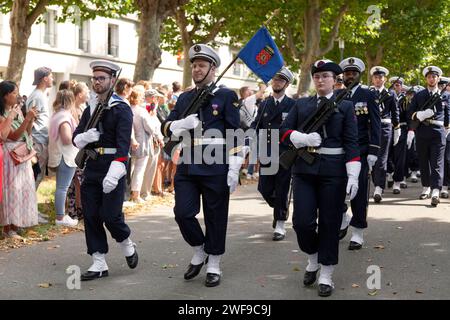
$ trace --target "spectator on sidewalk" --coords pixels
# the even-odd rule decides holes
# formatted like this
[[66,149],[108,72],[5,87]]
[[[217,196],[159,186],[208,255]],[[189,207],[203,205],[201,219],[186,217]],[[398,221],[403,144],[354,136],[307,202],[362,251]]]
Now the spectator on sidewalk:
[[[67,192],[67,213],[71,218],[79,220],[83,218],[82,212],[81,201],[81,194],[80,188],[83,181],[83,170],[77,167],[74,176]],[[76,119],[78,123],[89,99],[89,95],[90,91],[86,83],[82,82],[78,82],[73,89],[75,100]]]
[[10,116],[11,112],[14,117],[11,123],[11,128],[6,141],[3,145],[3,198],[0,207],[0,223],[3,227],[3,232],[7,237],[16,238],[21,238],[17,233],[18,228],[30,227],[36,225],[38,221],[37,201],[31,160],[26,161],[16,165],[10,155],[10,151],[25,141],[28,150],[32,150],[33,142],[30,135],[33,125],[34,120],[37,115],[37,108],[31,108],[27,113],[25,119],[21,112],[16,116],[18,110],[15,109],[18,93],[18,87],[14,82],[4,81],[0,84],[0,127]]
[[56,215],[55,224],[57,225],[73,227],[78,224],[78,219],[72,219],[69,215],[65,215],[65,207],[67,191],[75,173],[76,167],[75,158],[77,154],[78,150],[72,143],[72,137],[78,122],[76,118],[77,114],[75,107],[75,98],[72,91],[65,89],[58,92],[53,106],[54,112],[51,118],[49,128],[49,159],[48,164],[49,168],[56,168],[56,179],[55,202]]

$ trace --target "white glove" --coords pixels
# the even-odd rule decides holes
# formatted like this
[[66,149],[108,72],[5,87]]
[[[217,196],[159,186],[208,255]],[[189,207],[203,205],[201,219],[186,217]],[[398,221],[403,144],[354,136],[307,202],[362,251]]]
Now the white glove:
[[244,158],[243,157],[235,156],[230,156],[229,161],[229,168],[227,178],[227,185],[228,185],[230,189],[230,193],[234,192],[238,184],[239,180],[239,172],[243,162],[244,162]]
[[350,200],[353,200],[357,194],[358,190],[358,180],[361,168],[361,163],[358,161],[354,161],[350,162],[346,162],[346,168],[348,179],[346,190],[347,194],[350,196]]
[[394,129],[393,145],[396,146],[398,144],[401,134],[401,128],[396,128],[398,129]]
[[302,133],[297,131],[293,131],[290,136],[290,139],[296,148],[301,148],[306,146],[315,147],[319,146],[321,144],[322,140],[321,136],[317,133],[315,132],[308,134]]
[[427,109],[423,111],[418,111],[416,114],[417,119],[422,122],[423,121],[433,116],[434,115],[434,111],[431,109]]
[[412,145],[413,140],[415,136],[415,132],[411,130],[409,130],[407,136],[407,148],[410,149]]
[[109,168],[108,172],[103,181],[103,192],[107,194],[114,190],[117,186],[118,182],[122,177],[126,175],[126,169],[125,164],[119,161],[112,161]]
[[87,144],[98,141],[100,137],[100,133],[96,128],[92,128],[87,131],[83,133],[78,134],[74,139],[74,142],[77,148],[81,149],[84,148]]
[[370,171],[375,164],[378,158],[377,157],[377,156],[369,154],[367,158],[368,166]]
[[199,125],[200,121],[197,114],[191,114],[185,118],[180,120],[173,121],[170,125],[170,129],[175,136],[179,136],[183,131],[187,131],[195,128]]

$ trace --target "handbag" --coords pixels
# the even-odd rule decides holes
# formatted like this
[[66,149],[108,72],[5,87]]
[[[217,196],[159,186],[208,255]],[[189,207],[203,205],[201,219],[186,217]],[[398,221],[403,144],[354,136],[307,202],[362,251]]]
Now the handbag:
[[27,144],[25,142],[21,142],[11,150],[10,151],[10,155],[15,165],[18,165],[27,161],[30,160],[36,156],[36,152],[32,147],[31,150],[27,148]]

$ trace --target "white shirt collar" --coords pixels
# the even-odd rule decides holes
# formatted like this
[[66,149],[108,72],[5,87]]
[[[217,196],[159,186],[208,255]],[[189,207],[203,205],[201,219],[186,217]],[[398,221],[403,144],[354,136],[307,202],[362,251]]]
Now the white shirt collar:
[[361,83],[358,83],[357,85],[352,88],[351,92],[351,96],[353,96],[356,91],[361,85]]
[[428,88],[428,91],[434,93],[432,94],[439,92],[439,88],[437,87],[435,87],[432,91],[428,86],[427,90]]
[[[331,99],[331,97],[332,97],[334,93],[332,92],[325,96],[327,99]],[[318,100],[320,98],[321,97],[317,94],[316,96]]]
[[274,97],[273,97],[275,102],[279,101],[278,102],[278,103],[282,103],[280,102],[284,99],[285,95],[285,93],[283,96],[277,99]]

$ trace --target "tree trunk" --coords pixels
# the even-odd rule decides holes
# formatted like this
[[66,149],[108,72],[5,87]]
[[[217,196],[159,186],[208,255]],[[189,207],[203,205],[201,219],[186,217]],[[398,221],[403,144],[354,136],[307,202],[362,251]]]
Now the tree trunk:
[[21,80],[24,67],[26,60],[26,56],[28,48],[28,40],[31,34],[31,27],[38,17],[43,13],[48,2],[47,0],[43,0],[39,1],[31,12],[29,12],[29,0],[14,0],[10,16],[11,45],[6,75],[6,79],[16,82],[19,86]]
[[383,58],[383,53],[384,47],[380,45],[380,47],[379,45],[374,53],[374,50],[370,48],[367,48],[365,53],[367,65],[367,70],[366,68],[367,74],[367,83],[370,87],[371,81],[370,70],[372,67],[381,65]]
[[138,53],[133,80],[137,82],[140,80],[147,80],[152,81],[155,69],[159,66],[162,61],[161,57],[162,51],[160,48],[160,33],[164,17],[158,15],[158,11],[156,5],[151,1],[141,1],[139,7],[140,13],[139,18],[140,22],[139,29]]
[[189,60],[189,50],[192,45],[193,44],[188,44],[183,46],[184,65],[183,66],[183,90],[192,85],[192,73],[191,64]]
[[308,0],[304,16],[304,33],[303,37],[304,43],[304,49],[301,58],[301,69],[300,80],[297,92],[300,96],[306,94],[310,87],[311,83],[310,69],[312,64],[320,57],[322,57],[332,50],[335,42],[339,33],[339,28],[342,21],[343,17],[348,9],[348,3],[343,3],[334,19],[332,30],[323,48],[320,47],[321,41],[321,15],[320,0]]
[[320,51],[320,46],[321,34],[320,29],[321,25],[320,12],[319,0],[308,0],[307,7],[305,10],[304,19],[304,50],[302,56],[300,79],[297,91],[298,95],[301,96],[307,94],[310,87],[311,82],[310,69]]

